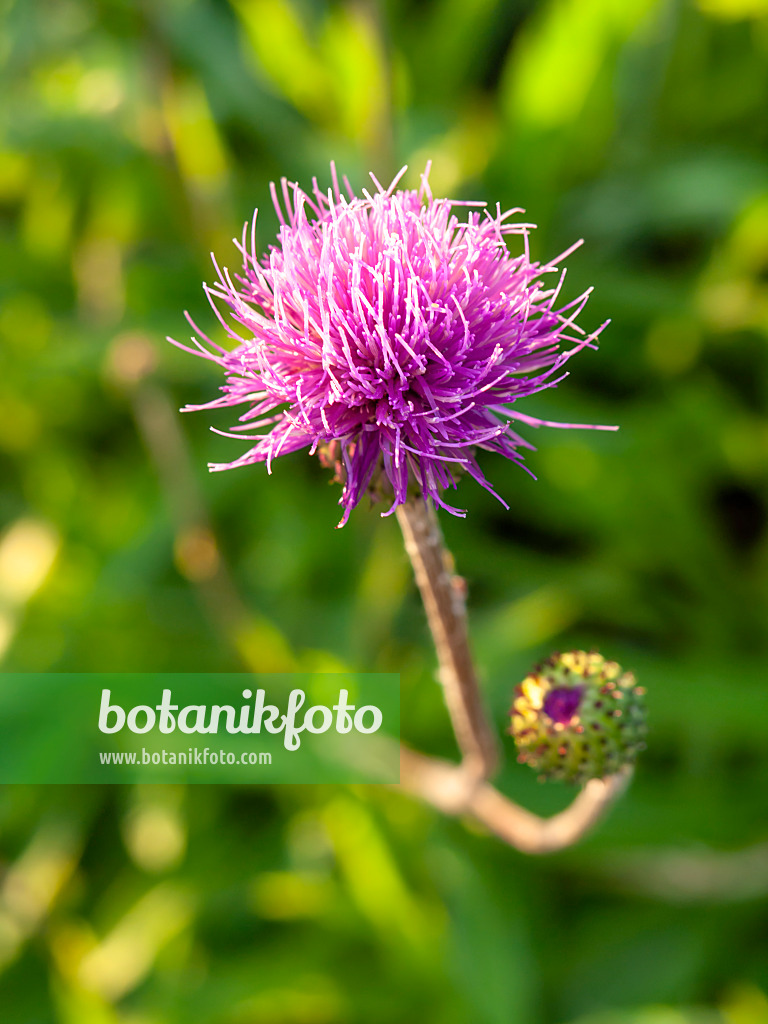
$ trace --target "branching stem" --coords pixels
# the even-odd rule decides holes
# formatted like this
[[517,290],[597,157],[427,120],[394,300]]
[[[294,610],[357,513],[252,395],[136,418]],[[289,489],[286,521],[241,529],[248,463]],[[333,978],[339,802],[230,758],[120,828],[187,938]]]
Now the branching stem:
[[478,684],[468,640],[465,584],[453,571],[453,561],[444,544],[435,513],[421,497],[398,507],[397,514],[435,645],[445,701],[462,758],[458,766],[401,746],[401,786],[447,815],[469,815],[503,841],[521,851],[533,854],[549,853],[576,843],[600,818],[625,789],[631,777],[631,769],[605,779],[591,779],[564,811],[548,819],[541,818],[508,799],[487,781],[498,764],[498,748]]

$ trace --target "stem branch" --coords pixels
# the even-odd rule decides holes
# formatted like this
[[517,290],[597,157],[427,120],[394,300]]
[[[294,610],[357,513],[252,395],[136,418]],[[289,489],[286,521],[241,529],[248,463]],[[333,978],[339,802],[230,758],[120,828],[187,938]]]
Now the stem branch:
[[575,843],[597,822],[628,785],[632,772],[628,768],[613,776],[589,781],[567,809],[546,820],[515,804],[486,781],[497,765],[498,756],[496,739],[484,707],[469,646],[464,581],[454,574],[452,558],[444,546],[435,512],[422,498],[411,499],[397,508],[397,514],[434,640],[445,701],[463,761],[458,766],[401,746],[401,786],[450,816],[468,815],[506,843],[528,854],[550,853]]
[[423,754],[401,745],[401,767],[400,786],[444,813],[453,816],[467,815],[482,825],[504,842],[524,853],[540,855],[555,852],[574,844],[593,828],[625,790],[631,778],[632,770],[627,769],[607,778],[590,780],[565,810],[549,818],[542,818],[524,809],[503,795],[490,783],[469,777],[462,767]]

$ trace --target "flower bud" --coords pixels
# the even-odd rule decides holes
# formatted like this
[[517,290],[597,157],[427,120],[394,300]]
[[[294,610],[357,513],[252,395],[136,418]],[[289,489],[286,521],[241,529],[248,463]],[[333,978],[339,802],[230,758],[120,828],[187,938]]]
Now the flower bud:
[[561,654],[556,653],[536,668],[515,690],[510,729],[518,749],[518,761],[529,765],[540,773],[540,779],[558,779],[579,783],[609,775],[634,762],[638,752],[646,747],[643,738],[646,733],[644,697],[645,690],[637,685],[633,674],[622,670],[616,662],[608,661],[596,652],[572,651]]

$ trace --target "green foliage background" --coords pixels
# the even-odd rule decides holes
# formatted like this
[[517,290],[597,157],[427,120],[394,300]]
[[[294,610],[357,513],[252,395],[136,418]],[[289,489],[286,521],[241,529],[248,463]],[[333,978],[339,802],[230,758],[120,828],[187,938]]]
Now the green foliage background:
[[[235,266],[231,237],[258,204],[262,249],[275,235],[267,182],[277,177],[326,183],[331,158],[361,187],[371,169],[383,180],[407,162],[411,184],[431,157],[434,192],[524,207],[537,224],[535,255],[550,256],[581,236],[587,244],[569,260],[568,294],[595,284],[583,325],[613,318],[598,351],[580,355],[567,382],[525,406],[535,416],[622,424],[619,435],[540,432],[529,462],[539,482],[498,459],[483,463],[511,512],[469,482],[461,487],[467,520],[444,519],[445,532],[470,589],[475,648],[500,730],[514,683],[550,649],[592,645],[637,671],[648,688],[652,730],[634,785],[606,823],[576,848],[546,859],[528,859],[470,828],[380,788],[7,788],[0,793],[0,1019],[3,1024],[344,1024],[419,1020],[436,1024],[764,1024],[768,1019],[768,691],[766,687],[768,432],[768,5],[767,0],[316,0],[2,0],[0,131],[0,523],[0,649],[5,671],[222,670],[349,667],[402,672],[404,736],[424,749],[454,755],[425,626],[394,522],[360,508],[343,531],[326,473],[303,453],[280,459],[270,478],[260,469],[207,476],[205,462],[233,458],[238,445],[207,430],[230,425],[228,415],[177,417],[177,407],[215,395],[218,370],[165,344],[165,334],[186,338],[183,308],[216,333],[199,281],[211,277],[208,251]],[[566,804],[569,792],[539,785],[511,756],[500,782],[506,792],[542,813]]]

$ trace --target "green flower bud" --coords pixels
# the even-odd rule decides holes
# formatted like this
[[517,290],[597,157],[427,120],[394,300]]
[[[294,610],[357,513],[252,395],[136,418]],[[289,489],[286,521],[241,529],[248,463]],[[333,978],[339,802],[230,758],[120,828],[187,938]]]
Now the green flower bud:
[[645,690],[637,685],[633,674],[622,670],[616,662],[607,661],[597,652],[572,651],[553,655],[534,670],[515,690],[510,729],[519,752],[518,761],[529,765],[540,773],[540,779],[558,779],[579,783],[609,775],[634,762],[638,752],[646,747],[643,738],[646,733],[644,698]]

